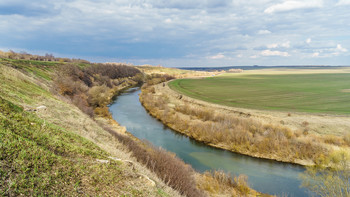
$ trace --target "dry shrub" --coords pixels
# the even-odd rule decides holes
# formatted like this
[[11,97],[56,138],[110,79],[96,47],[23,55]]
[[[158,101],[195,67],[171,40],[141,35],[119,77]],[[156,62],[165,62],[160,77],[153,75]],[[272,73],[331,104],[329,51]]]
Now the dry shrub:
[[154,147],[150,143],[146,142],[139,144],[129,137],[125,135],[119,134],[115,132],[111,129],[104,126],[105,130],[113,135],[121,142],[128,147],[134,157],[140,162],[146,165],[146,167],[154,172],[168,185],[182,194],[190,197],[194,197],[205,196],[201,191],[197,189],[193,175],[194,175],[194,171],[191,166],[187,165],[181,160],[174,155],[168,152],[163,149]]
[[216,195],[235,196],[247,196],[250,192],[251,190],[247,182],[248,177],[245,175],[233,176],[222,171],[212,171],[208,172],[208,171],[203,174],[201,179],[199,179],[198,184],[197,184],[199,188],[209,193],[214,196]]
[[148,91],[154,94],[155,92],[155,88],[152,86],[148,88]]
[[94,115],[94,111],[92,107],[90,107],[87,101],[87,97],[86,95],[82,93],[83,94],[78,95],[74,95],[72,99],[73,104],[77,106],[80,110],[91,117],[95,116]]
[[250,189],[247,180],[248,182],[248,177],[245,175],[239,175],[239,176],[234,178],[236,185],[237,183],[237,188],[240,193],[244,195],[247,195],[249,193]]
[[101,85],[103,86],[93,86],[88,92],[89,97],[88,101],[90,105],[91,106],[95,107],[99,107],[106,106],[110,101],[111,96],[110,89],[105,85]]
[[348,135],[343,136],[343,140],[344,140],[346,146],[350,146],[350,134],[346,134]]
[[55,83],[59,93],[62,95],[64,95],[73,96],[76,92],[76,90],[73,85],[74,83],[74,82],[71,78],[64,76],[60,76],[55,79]]
[[303,121],[301,125],[304,127],[307,127],[309,124],[309,122],[305,121]]
[[[133,67],[122,64],[90,64],[85,67],[80,67],[76,64],[63,64],[57,69],[56,76],[54,79],[55,89],[54,91],[72,100],[75,105],[85,113],[92,117],[94,108],[99,108],[95,110],[96,114],[106,117],[110,117],[109,113],[106,109],[107,104],[111,101],[113,94],[118,90],[117,86],[129,85],[133,85],[137,82],[132,82],[130,78],[138,74],[138,77],[134,77],[139,80],[142,75],[139,70]],[[88,62],[84,62],[82,63],[88,64]]]
[[110,119],[112,119],[111,115],[109,111],[109,108],[106,106],[102,106],[104,107],[96,107],[94,111],[96,115]]
[[329,136],[324,136],[324,142],[328,144],[332,144],[334,145],[341,146],[342,144],[342,139],[339,137],[331,135],[327,135]]

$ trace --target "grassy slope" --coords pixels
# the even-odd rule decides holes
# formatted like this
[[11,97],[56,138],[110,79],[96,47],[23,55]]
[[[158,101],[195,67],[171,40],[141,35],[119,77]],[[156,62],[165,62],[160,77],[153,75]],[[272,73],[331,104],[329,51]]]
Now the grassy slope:
[[350,89],[350,73],[333,73],[331,74],[302,74],[280,75],[231,75],[208,78],[200,79],[182,79],[176,80],[170,83],[171,88],[191,97],[219,104],[238,107],[273,110],[310,112],[323,113],[350,114],[350,93],[342,91],[345,89]]
[[51,124],[47,124],[41,119],[30,113],[25,112],[19,107],[1,98],[0,99],[0,136],[1,141],[0,148],[1,167],[0,171],[2,185],[0,183],[1,195],[75,195],[82,194],[95,195],[99,193],[109,193],[109,187],[113,187],[122,184],[123,176],[121,172],[120,163],[113,161],[106,165],[95,161],[97,159],[107,159],[108,154],[92,143],[81,137]]
[[[134,163],[134,166],[129,166],[123,162],[118,162],[108,158],[110,156],[126,159],[132,159],[121,150],[121,146],[116,140],[76,107],[57,98],[50,92],[52,73],[60,63],[0,59],[0,173],[0,195],[67,195],[71,196],[82,195],[104,195],[151,196],[162,196],[166,195],[161,188],[147,186],[147,180],[139,179],[138,172],[151,176],[147,170]],[[41,105],[47,106],[47,111],[27,112],[22,109],[31,109]],[[108,160],[108,163],[100,163],[97,159]]]

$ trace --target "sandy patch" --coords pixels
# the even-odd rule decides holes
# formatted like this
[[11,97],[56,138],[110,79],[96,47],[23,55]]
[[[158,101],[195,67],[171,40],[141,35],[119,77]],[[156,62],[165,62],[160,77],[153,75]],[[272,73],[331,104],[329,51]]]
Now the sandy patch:
[[350,93],[350,89],[345,89],[341,90],[341,92],[348,93]]

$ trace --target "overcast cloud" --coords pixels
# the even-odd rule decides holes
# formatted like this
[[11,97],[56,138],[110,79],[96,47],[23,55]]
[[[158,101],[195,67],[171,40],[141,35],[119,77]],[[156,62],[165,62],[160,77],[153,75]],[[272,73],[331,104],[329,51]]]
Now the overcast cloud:
[[350,0],[280,0],[276,1],[268,0],[247,1],[243,0],[194,0],[190,1],[178,0],[59,0],[52,1],[36,0],[1,0],[0,5],[0,50],[6,50],[25,51],[38,54],[51,53],[57,56],[81,58],[99,62],[114,61],[138,64],[149,64],[169,66],[221,66],[244,65],[349,65],[350,55]]

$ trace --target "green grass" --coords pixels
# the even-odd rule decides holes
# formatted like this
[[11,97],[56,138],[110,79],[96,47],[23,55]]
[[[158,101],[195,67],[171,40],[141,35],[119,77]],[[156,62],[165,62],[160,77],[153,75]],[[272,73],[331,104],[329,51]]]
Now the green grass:
[[231,75],[207,78],[199,79],[181,79],[170,82],[169,86],[173,89],[181,93],[194,98],[223,105],[255,109],[287,111],[309,112],[318,113],[345,114],[350,114],[350,92],[343,91],[350,88],[350,73],[335,73],[331,74],[301,74],[279,75],[265,75],[261,74],[247,75]]
[[92,143],[81,137],[56,126],[48,124],[44,121],[33,114],[24,111],[19,107],[5,100],[0,97],[0,185],[0,195],[64,195],[78,195],[82,190],[86,194],[92,194],[96,191],[117,183],[120,179],[119,175],[121,170],[118,162],[111,161],[108,165],[97,163],[95,159],[106,159],[108,154]]
[[52,71],[60,65],[62,65],[62,63],[56,62],[46,62],[42,61],[26,60],[16,60],[10,59],[0,58],[0,64],[7,65],[19,70],[26,71],[24,72],[30,73],[38,77],[42,78],[46,80],[51,80],[51,75]]

